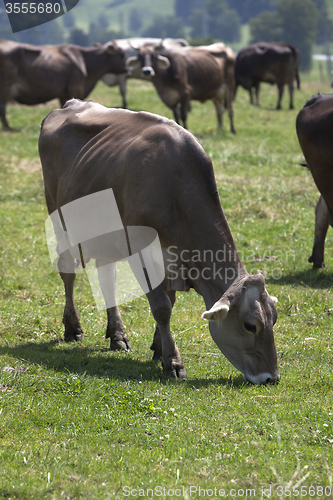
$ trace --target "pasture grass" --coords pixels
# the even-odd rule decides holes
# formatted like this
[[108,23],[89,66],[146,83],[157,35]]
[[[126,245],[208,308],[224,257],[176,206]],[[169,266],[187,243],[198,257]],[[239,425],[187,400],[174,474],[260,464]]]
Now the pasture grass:
[[[313,271],[307,261],[312,249],[315,205],[319,195],[308,171],[299,165],[302,157],[295,130],[295,116],[309,97],[318,91],[330,92],[330,87],[315,74],[303,76],[302,90],[295,92],[295,110],[289,111],[285,94],[282,111],[274,111],[277,99],[276,88],[262,85],[260,109],[249,105],[247,92],[239,88],[234,107],[237,136],[230,134],[227,115],[222,132],[216,130],[216,119],[212,103],[193,103],[188,125],[212,158],[222,204],[242,259],[250,273],[259,269],[265,274],[267,290],[279,299],[275,334],[281,378],[280,384],[269,386],[244,385],[242,376],[220,353],[210,337],[207,324],[200,319],[204,306],[202,299],[193,292],[178,295],[172,319],[172,331],[187,368],[188,379],[181,383],[165,380],[160,366],[151,361],[150,345],[154,326],[146,298],[141,298],[120,307],[132,346],[131,353],[110,352],[104,336],[106,317],[97,310],[85,275],[79,275],[76,286],[76,299],[86,337],[80,345],[63,343],[62,313],[64,302],[62,282],[50,265],[44,232],[44,222],[47,216],[37,150],[40,122],[57,103],[33,107],[9,106],[9,122],[17,132],[0,132],[0,194],[1,212],[0,269],[0,499],[91,499],[155,497],[174,498],[179,491],[181,498],[213,498],[223,488],[228,498],[288,498],[292,488],[305,498],[329,498],[333,497],[332,313],[333,241],[330,229],[326,244],[326,269]],[[172,117],[148,82],[128,81],[130,109],[146,110]],[[108,106],[120,106],[119,92],[99,84],[90,98]]]

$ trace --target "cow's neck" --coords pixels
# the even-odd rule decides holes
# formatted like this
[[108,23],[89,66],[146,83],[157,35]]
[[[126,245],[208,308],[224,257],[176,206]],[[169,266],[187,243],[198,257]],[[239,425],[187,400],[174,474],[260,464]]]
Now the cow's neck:
[[[200,221],[197,219],[195,224],[184,224],[181,236],[178,241],[180,245],[170,246],[171,257],[168,263],[168,274],[175,279],[176,273],[178,278],[171,286],[179,290],[193,288],[204,298],[207,308],[211,307],[227,290],[234,281],[245,277],[247,273],[240,259],[230,230],[224,215],[222,209],[212,221],[209,226],[200,226]],[[187,231],[187,227],[192,228]]]
[[85,62],[87,70],[87,76],[85,84],[87,94],[91,92],[94,87],[99,79],[109,70],[109,64],[110,56],[106,52],[104,46],[100,47],[91,47],[87,48],[83,47],[79,47]]

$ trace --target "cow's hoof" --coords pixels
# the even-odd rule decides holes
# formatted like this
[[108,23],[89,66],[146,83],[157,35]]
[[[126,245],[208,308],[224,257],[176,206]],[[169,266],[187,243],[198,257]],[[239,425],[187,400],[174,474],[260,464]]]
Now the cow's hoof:
[[313,263],[313,269],[321,269],[325,268],[325,263],[322,261],[317,261],[312,255],[308,258],[308,262],[311,263]]
[[165,375],[168,378],[184,380],[188,377],[187,376],[185,368],[183,365],[175,364],[172,365],[171,369],[165,369],[162,362],[164,376]]
[[65,329],[64,340],[67,342],[74,342],[74,341],[78,342],[83,340],[83,332],[81,327],[79,324],[78,326],[66,325]]
[[131,350],[131,346],[128,339],[126,334],[125,334],[121,337],[123,338],[112,338],[110,342],[110,350],[123,350],[127,352],[128,352]]

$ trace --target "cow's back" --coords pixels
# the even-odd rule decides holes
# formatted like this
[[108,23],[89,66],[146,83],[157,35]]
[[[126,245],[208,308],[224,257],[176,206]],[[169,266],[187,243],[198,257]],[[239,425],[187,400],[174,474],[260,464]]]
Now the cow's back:
[[225,63],[226,57],[223,55],[215,56],[206,50],[193,47],[187,47],[172,50],[170,59],[173,61],[181,60],[176,65],[184,68],[184,75],[179,78],[180,82],[185,79],[190,88],[190,97],[195,100],[204,101],[215,96],[217,91],[224,83],[225,69]]
[[[44,177],[47,204],[50,213],[69,202],[87,195],[110,188],[113,190],[124,225],[146,225],[157,229],[162,240],[167,240],[169,232],[180,234],[185,231],[190,219],[196,218],[199,226],[201,215],[212,207],[216,211],[221,211],[211,161],[195,137],[171,120],[144,112],[137,113],[120,109],[108,109],[95,103],[79,101],[72,99],[63,110],[55,110],[44,120],[39,145]],[[202,207],[199,201],[204,198],[208,206]]]
[[292,46],[287,44],[279,43],[260,42],[246,47],[239,52],[237,56],[236,67],[236,81],[241,84],[242,79],[250,77],[254,81],[262,81],[273,84],[278,82],[283,83],[288,83],[294,79],[298,64],[298,51]]

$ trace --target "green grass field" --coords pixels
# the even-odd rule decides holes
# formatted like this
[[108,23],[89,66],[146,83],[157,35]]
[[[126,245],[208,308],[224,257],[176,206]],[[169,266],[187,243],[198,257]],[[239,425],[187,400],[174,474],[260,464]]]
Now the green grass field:
[[[228,119],[225,115],[223,132],[218,132],[212,103],[193,103],[188,125],[212,158],[222,204],[239,251],[249,272],[260,270],[265,274],[267,290],[279,299],[275,335],[281,378],[278,385],[254,386],[244,384],[242,375],[222,356],[210,337],[207,324],[199,318],[204,310],[203,300],[193,292],[179,295],[172,318],[172,330],[187,369],[188,379],[180,383],[164,379],[160,365],[152,363],[150,347],[154,326],[146,298],[142,298],[120,307],[132,346],[130,354],[111,352],[105,339],[106,315],[97,310],[85,274],[77,278],[76,297],[86,338],[82,344],[64,344],[62,318],[64,294],[61,280],[49,262],[44,227],[47,215],[37,145],[41,121],[57,103],[35,107],[9,106],[8,119],[16,133],[0,132],[0,448],[0,498],[20,500],[45,499],[172,498],[291,498],[333,498],[332,312],[333,245],[332,230],[328,232],[326,247],[326,268],[315,273],[307,261],[313,245],[314,207],[319,196],[309,172],[299,165],[303,158],[295,133],[295,117],[307,99],[317,91],[330,92],[329,83],[320,81],[318,70],[303,77],[302,89],[295,93],[295,111],[289,111],[285,94],[282,111],[276,112],[277,89],[262,84],[260,109],[249,106],[247,93],[240,88],[234,107],[237,136],[230,134]],[[128,99],[130,109],[143,109],[171,117],[171,112],[164,106],[149,83],[130,80]],[[117,89],[109,89],[100,83],[90,98],[108,106],[119,106],[121,101]]]

